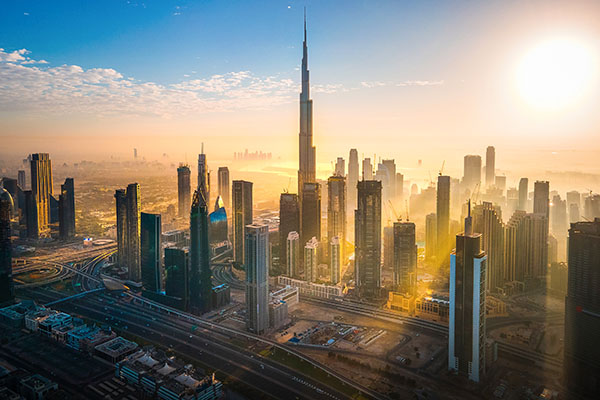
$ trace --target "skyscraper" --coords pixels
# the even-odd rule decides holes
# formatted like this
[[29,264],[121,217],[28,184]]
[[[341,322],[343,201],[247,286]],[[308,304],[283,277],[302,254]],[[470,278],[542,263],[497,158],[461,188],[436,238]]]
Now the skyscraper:
[[436,203],[436,213],[437,221],[436,225],[437,231],[436,239],[437,247],[437,254],[438,262],[447,265],[448,256],[451,250],[450,231],[450,176],[438,176]]
[[492,146],[488,146],[486,150],[486,186],[489,187],[493,186],[495,181],[495,148]]
[[370,158],[364,158],[362,164],[362,180],[373,180],[373,166]]
[[[285,193],[280,194],[279,213],[279,232],[280,254],[280,258],[281,262],[286,262],[287,258],[287,249],[286,242],[288,239],[290,232],[300,232],[300,208],[297,194]],[[289,263],[288,265],[288,271],[289,269]]]
[[340,241],[338,237],[333,237],[330,241],[329,253],[330,265],[330,279],[331,283],[336,284],[340,283],[341,277],[341,248]]
[[456,248],[452,253],[450,259],[450,291],[448,365],[449,369],[468,377],[471,381],[479,382],[485,370],[486,309],[485,305],[486,299],[486,273],[487,257],[480,247],[481,234],[473,233],[469,206],[469,212],[465,222],[465,229],[463,233],[456,236]]
[[425,253],[425,258],[428,260],[432,260],[436,256],[437,252],[437,217],[435,213],[431,213],[426,215],[426,230]]
[[190,222],[190,237],[191,241],[190,256],[190,268],[189,272],[190,280],[189,286],[190,292],[190,305],[191,309],[197,312],[206,312],[210,310],[211,302],[211,294],[212,288],[210,262],[210,251],[208,231],[208,205],[200,188],[194,193],[191,209]]
[[19,170],[18,172],[18,176],[17,178],[18,182],[17,182],[21,189],[24,190],[26,189],[26,171],[24,170]]
[[226,210],[231,206],[230,199],[230,184],[229,171],[228,167],[219,167],[218,172],[218,194],[222,197]]
[[305,243],[304,250],[304,277],[307,282],[312,282],[316,281],[318,276],[317,272],[318,262],[318,253],[319,241],[314,237]]
[[299,274],[300,260],[300,237],[297,231],[292,231],[288,233],[285,245],[286,249],[286,257],[287,275],[293,278],[297,278]]
[[127,267],[127,198],[125,189],[118,189],[115,191],[116,217],[116,232],[118,248],[117,255],[117,261],[120,267]]
[[252,210],[253,201],[252,198],[252,182],[250,182],[239,180],[235,180],[232,187],[233,229],[233,249],[234,261],[240,264],[244,263],[245,257],[244,253],[245,239],[245,226],[252,224],[253,217]]
[[395,222],[393,225],[394,248],[393,255],[393,280],[396,291],[412,295],[416,295],[417,283],[417,256],[416,231],[414,222]]
[[189,166],[181,164],[177,169],[178,179],[178,216],[181,218],[185,218],[189,217],[190,206],[191,196],[191,185],[190,178],[191,172]]
[[541,214],[545,216],[548,221],[549,217],[550,217],[549,212],[549,181],[536,181],[534,184],[534,203],[533,212],[537,214]]
[[585,197],[584,210],[584,217],[591,221],[596,218],[600,218],[600,194],[594,194],[590,193],[589,195]]
[[381,182],[364,180],[358,183],[358,208],[355,212],[355,278],[360,294],[367,297],[378,297],[381,286],[381,203],[382,188]]
[[518,210],[527,211],[528,195],[528,178],[521,178],[519,182],[519,186],[518,191],[519,195]]
[[37,239],[39,236],[38,222],[39,223],[37,212],[38,212],[38,206],[34,195],[32,190],[24,190],[25,204],[25,216],[27,232],[27,238]]
[[316,180],[316,149],[313,145],[313,138],[312,99],[310,99],[310,83],[308,65],[307,33],[306,26],[306,16],[304,22],[304,35],[303,48],[302,67],[301,71],[302,77],[302,89],[300,95],[300,121],[299,144],[299,159],[298,182],[298,194],[302,193],[305,183],[314,183]]
[[76,232],[75,225],[75,210],[74,187],[74,182],[73,178],[66,178],[64,183],[61,187],[61,193],[59,196],[59,229],[60,237],[64,239],[74,237]]
[[343,157],[338,157],[335,164],[334,175],[338,176],[345,177],[345,161]]
[[319,183],[305,183],[302,191],[301,206],[301,214],[300,212],[301,223],[300,227],[301,231],[301,243],[305,243],[313,237],[316,237],[317,241],[321,239],[321,188]]
[[565,304],[564,374],[567,386],[570,390],[590,398],[595,398],[600,391],[600,345],[598,341],[600,332],[600,219],[596,218],[593,222],[580,222],[572,224],[569,233],[568,280],[567,294]]
[[14,288],[12,274],[12,257],[11,234],[11,216],[14,206],[13,199],[6,189],[0,186],[0,305],[6,305],[14,302]]
[[37,153],[31,155],[31,189],[37,206],[38,228],[38,233],[43,233],[48,232],[50,220],[50,197],[52,194],[53,182],[51,161],[48,153]]
[[398,201],[398,202],[402,202],[404,198],[404,175],[401,173],[396,173],[396,197]]
[[477,155],[465,155],[464,158],[464,166],[463,183],[468,190],[473,190],[477,184],[481,183],[481,175],[482,169],[481,160],[481,156]]
[[551,221],[552,225],[551,227],[552,235],[557,239],[557,255],[558,261],[562,262],[566,261],[566,254],[568,230],[567,201],[561,199],[560,195],[555,195],[552,199],[550,210],[551,210]]
[[348,209],[353,211],[357,205],[356,201],[357,197],[357,190],[356,186],[359,179],[359,172],[358,153],[356,149],[351,149],[349,154],[348,171],[347,179]]
[[126,243],[128,275],[129,280],[136,282],[141,282],[141,268],[140,245],[140,227],[141,210],[139,184],[133,183],[128,185],[126,192],[126,221],[127,239]]
[[198,172],[197,187],[202,193],[206,204],[210,204],[210,181],[208,168],[206,154],[204,154],[204,147],[202,144],[202,149],[201,154],[198,155]]
[[211,244],[218,243],[222,243],[228,239],[228,223],[227,214],[224,203],[221,197],[222,196],[218,196],[215,202],[214,211],[209,214],[209,241]]
[[269,257],[268,252],[269,234],[267,225],[253,224],[245,226],[245,246],[247,250],[245,254],[246,278],[246,303],[247,309],[246,321],[247,329],[257,334],[262,334],[268,329],[269,323],[269,319],[268,302],[269,298],[268,271],[268,261]]
[[[388,159],[386,160],[382,160],[381,165],[385,170],[387,174],[387,178],[388,184],[387,194],[388,200],[395,201],[396,199],[396,167],[394,159]],[[386,191],[385,186],[383,189],[384,193]]]
[[346,179],[342,176],[330,176],[327,183],[328,189],[327,228],[328,233],[327,238],[329,242],[335,237],[337,237],[340,244],[342,259],[344,256],[343,247],[346,242]]
[[505,228],[502,222],[501,209],[489,202],[483,202],[483,204],[474,206],[473,217],[473,228],[474,232],[481,234],[481,240],[482,250],[487,254],[487,291],[496,292],[498,288],[502,288],[504,281],[504,234]]
[[186,311],[189,301],[189,279],[188,275],[189,265],[189,252],[187,249],[171,248],[166,248],[164,251],[165,279],[165,291],[166,295],[177,298],[182,299],[182,308]]
[[145,290],[157,293],[162,290],[162,268],[161,225],[161,215],[157,214],[141,213],[141,269],[142,285]]

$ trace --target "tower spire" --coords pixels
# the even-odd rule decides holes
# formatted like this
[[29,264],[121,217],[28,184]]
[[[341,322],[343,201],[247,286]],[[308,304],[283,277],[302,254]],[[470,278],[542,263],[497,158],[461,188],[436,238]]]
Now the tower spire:
[[304,40],[305,44],[307,40],[307,36],[306,19],[306,7],[304,7]]

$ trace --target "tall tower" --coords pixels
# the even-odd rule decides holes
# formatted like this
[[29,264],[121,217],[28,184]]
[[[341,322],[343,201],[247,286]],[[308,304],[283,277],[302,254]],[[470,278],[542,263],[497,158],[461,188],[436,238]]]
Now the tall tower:
[[210,204],[210,176],[208,170],[206,155],[204,153],[204,147],[202,144],[202,152],[198,156],[198,174],[197,187],[202,193],[207,204]]
[[140,245],[141,211],[139,183],[133,183],[128,185],[126,192],[126,229],[127,231],[126,240],[128,275],[129,280],[136,282],[141,282],[141,268]]
[[487,290],[491,292],[495,292],[504,285],[504,236],[505,228],[502,222],[500,207],[489,202],[483,202],[483,204],[474,206],[473,217],[473,223],[474,231],[481,234],[481,243],[483,251],[487,254],[488,259],[487,264],[488,273],[487,284]]
[[190,266],[190,281],[189,285],[190,293],[190,306],[194,311],[206,312],[210,310],[212,284],[211,280],[210,257],[210,252],[208,232],[208,205],[202,192],[199,188],[194,194],[191,208],[190,223],[190,232],[191,246],[190,255],[191,259]]
[[327,223],[327,229],[328,233],[327,238],[330,243],[334,237],[337,237],[340,244],[342,259],[344,256],[343,247],[346,241],[346,183],[344,177],[335,175],[330,177],[328,180],[328,192]]
[[286,257],[287,275],[292,278],[297,278],[299,274],[300,258],[300,238],[299,234],[295,231],[291,231],[287,236],[285,247],[286,247]]
[[11,229],[11,215],[14,205],[12,197],[4,188],[0,187],[0,305],[8,305],[14,301],[14,288],[12,274],[12,262]]
[[248,330],[258,334],[262,334],[268,329],[269,323],[269,313],[268,309],[269,291],[268,278],[269,238],[268,225],[250,224],[245,227],[245,246],[247,250],[245,254],[246,276],[246,304],[247,308],[246,323]]
[[519,195],[518,210],[527,211],[528,193],[528,178],[521,178],[519,182],[519,187],[518,191]]
[[298,193],[300,194],[304,187],[304,183],[314,183],[316,180],[316,149],[313,145],[312,105],[312,99],[310,99],[310,89],[308,63],[307,34],[306,25],[306,14],[304,20],[304,35],[302,65],[302,89],[300,95],[300,121],[299,144],[299,159],[298,182]]
[[191,191],[190,174],[191,176],[190,166],[181,164],[177,169],[178,181],[178,214],[180,218],[187,217],[189,216],[191,196]]
[[473,233],[469,204],[468,216],[465,220],[465,232],[456,236],[456,248],[452,253],[450,259],[450,270],[449,291],[450,296],[448,350],[448,369],[468,377],[472,381],[479,382],[485,370],[485,339],[486,335],[485,302],[486,271],[487,257],[480,247],[481,235]]
[[368,297],[378,297],[381,286],[381,205],[382,187],[381,182],[372,180],[368,181],[364,180],[358,183],[358,208],[355,212],[355,279],[361,295]]
[[233,209],[232,213],[233,221],[233,249],[234,261],[240,264],[244,263],[245,257],[245,226],[252,224],[253,217],[252,210],[252,190],[253,184],[250,182],[239,180],[234,180],[232,188],[232,195]]
[[161,291],[162,287],[162,264],[161,231],[161,214],[141,213],[141,275],[143,288],[148,291],[157,293]]
[[492,146],[488,146],[486,152],[486,187],[490,187],[494,185],[495,177],[495,148]]
[[348,200],[349,210],[354,210],[357,205],[356,201],[357,197],[357,188],[356,188],[359,178],[359,170],[358,153],[356,149],[351,149],[349,155],[348,167],[347,184],[348,190],[347,192],[348,196]]
[[417,257],[416,230],[414,222],[394,222],[393,227],[393,281],[397,291],[414,296],[417,291]]
[[279,223],[280,262],[283,262],[288,259],[286,242],[290,233],[295,231],[297,236],[300,229],[300,211],[298,198],[298,194],[286,193],[280,194]]
[[226,210],[231,206],[230,199],[230,184],[229,171],[228,167],[219,167],[218,172],[218,194],[222,197]]
[[59,227],[60,237],[64,239],[67,238],[71,238],[75,236],[75,211],[74,188],[74,182],[73,178],[66,178],[64,183],[61,187],[61,192],[59,196]]
[[566,382],[569,389],[591,399],[600,392],[600,347],[598,340],[600,333],[600,219],[596,218],[593,222],[579,222],[572,224],[569,233],[568,280],[568,286],[565,307],[564,367]]
[[464,158],[464,169],[463,182],[466,188],[473,190],[476,185],[481,183],[481,173],[482,169],[481,162],[481,156],[477,155],[466,155]]
[[547,181],[536,181],[534,184],[534,208],[533,212],[539,214],[543,214],[548,220],[549,218],[549,182]]
[[116,232],[118,248],[117,255],[117,261],[120,267],[127,267],[127,204],[126,189],[117,189],[114,195],[116,207]]
[[50,221],[50,197],[52,194],[53,183],[51,161],[48,153],[31,154],[31,188],[37,207],[38,229],[38,233],[47,232]]
[[452,248],[450,240],[450,176],[438,176],[436,203],[436,215],[437,221],[436,226],[437,232],[436,237],[438,261],[447,266],[448,256]]
[[319,183],[305,183],[303,188],[301,200],[301,227],[301,244],[306,244],[312,237],[316,237],[317,241],[321,239],[321,188]]

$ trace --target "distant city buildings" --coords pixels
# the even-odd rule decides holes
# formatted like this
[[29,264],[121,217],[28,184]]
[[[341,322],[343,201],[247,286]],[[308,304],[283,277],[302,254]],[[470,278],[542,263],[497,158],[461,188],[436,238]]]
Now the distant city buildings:
[[486,186],[489,187],[495,184],[495,148],[492,146],[488,146],[486,150],[486,165],[485,169],[486,181]]
[[456,249],[452,252],[450,260],[450,292],[448,350],[448,369],[467,377],[472,381],[479,382],[483,377],[485,369],[486,313],[486,271],[487,257],[481,249],[480,239],[482,235],[473,233],[469,204],[469,212],[465,222],[465,228],[463,233],[456,236]]
[[253,161],[272,160],[272,153],[264,153],[261,151],[250,152],[246,148],[244,152],[234,152],[233,157],[235,161]]
[[568,285],[565,306],[564,372],[565,379],[568,389],[584,397],[595,398],[600,391],[600,344],[598,340],[600,336],[600,219],[596,218],[593,222],[580,222],[572,224],[569,233],[568,280]]
[[189,218],[191,196],[191,184],[190,179],[191,173],[189,165],[181,165],[177,168],[178,182],[178,216],[181,218]]
[[245,233],[246,249],[244,266],[246,267],[246,325],[248,330],[257,334],[263,334],[269,327],[269,311],[268,306],[269,302],[268,265],[269,254],[268,237],[268,226],[255,224],[246,225]]
[[239,264],[243,264],[245,259],[245,226],[252,224],[253,219],[252,208],[253,203],[252,196],[252,182],[237,180],[232,181],[232,208],[233,230],[233,260]]
[[464,166],[463,183],[468,190],[473,191],[476,185],[481,183],[482,163],[481,156],[477,155],[465,155],[464,158]]
[[345,177],[346,176],[345,171],[345,161],[343,157],[338,157],[335,164],[334,173],[335,176]]
[[360,295],[373,298],[378,296],[381,288],[381,215],[381,201],[382,189],[381,182],[363,180],[358,183],[358,207],[355,213],[355,274],[356,284],[359,290]]

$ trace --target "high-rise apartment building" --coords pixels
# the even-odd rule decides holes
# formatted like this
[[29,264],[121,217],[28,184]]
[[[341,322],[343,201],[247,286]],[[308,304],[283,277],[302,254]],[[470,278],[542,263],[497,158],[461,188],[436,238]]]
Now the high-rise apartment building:
[[426,229],[425,252],[425,257],[427,260],[431,260],[436,257],[437,251],[437,216],[434,212],[426,215]]
[[568,277],[567,295],[565,305],[564,374],[567,388],[583,397],[595,398],[600,392],[600,344],[598,340],[600,336],[600,219],[596,218],[593,222],[580,222],[572,224],[569,233]]
[[519,182],[518,195],[519,199],[518,204],[518,210],[527,211],[528,201],[528,178],[521,178]]
[[165,248],[164,253],[165,279],[165,291],[166,295],[176,298],[181,299],[182,308],[187,311],[189,300],[189,252],[187,249],[173,248]]
[[207,163],[207,159],[206,155],[202,146],[202,152],[198,156],[198,172],[197,187],[201,192],[205,200],[206,204],[210,204],[210,175]]
[[38,234],[48,233],[50,221],[50,197],[52,196],[53,184],[51,160],[48,153],[37,153],[31,155],[31,159],[30,163],[31,169],[31,189],[36,204],[38,221],[37,226]]
[[226,210],[231,206],[230,199],[230,184],[229,171],[228,167],[219,167],[218,172],[218,195],[222,197]]
[[437,183],[436,208],[436,215],[437,221],[436,225],[437,231],[436,239],[437,249],[437,258],[439,263],[447,265],[449,256],[452,246],[450,238],[450,176],[439,175]]
[[14,205],[12,197],[6,189],[0,186],[0,305],[7,305],[13,303],[15,294],[12,273],[12,256],[11,233],[11,218]]
[[252,224],[253,219],[252,208],[253,203],[252,196],[252,190],[253,186],[252,182],[237,180],[232,181],[232,200],[233,234],[233,249],[234,261],[240,264],[244,263],[245,257],[244,247],[245,245],[245,226]]
[[66,178],[64,184],[61,185],[61,192],[59,196],[59,233],[61,238],[65,239],[74,237],[76,232],[75,223],[75,209],[74,186],[74,182],[73,178]]
[[477,155],[465,155],[464,158],[464,164],[463,183],[465,187],[472,191],[476,185],[481,183],[482,163],[481,156]]
[[596,218],[600,218],[600,194],[594,194],[590,193],[589,195],[585,197],[584,208],[584,215],[587,220],[590,221],[594,220]]
[[300,232],[300,208],[297,194],[287,193],[282,193],[280,196],[279,209],[279,232],[280,254],[280,260],[282,263],[287,261],[287,249],[286,242],[288,239],[290,232]]
[[24,170],[19,170],[18,173],[17,182],[19,186],[22,190],[26,190],[27,189],[26,176],[26,171]]
[[337,237],[341,247],[341,257],[344,257],[343,247],[346,242],[346,220],[347,216],[346,209],[346,179],[342,176],[332,176],[327,181],[328,190],[327,227],[327,238],[330,242],[335,237]]
[[143,289],[152,292],[159,293],[162,289],[162,257],[161,234],[161,214],[141,213],[141,271],[142,285]]
[[292,278],[296,278],[299,276],[300,262],[300,237],[297,231],[292,231],[288,233],[285,244],[286,250],[286,271],[288,276]]
[[269,312],[268,308],[269,298],[268,272],[269,246],[269,234],[267,225],[251,224],[245,227],[245,246],[247,250],[245,254],[246,278],[246,324],[248,330],[257,334],[262,334],[269,328]]
[[505,228],[503,222],[500,208],[489,202],[483,202],[483,204],[475,205],[473,212],[473,231],[482,235],[480,241],[481,241],[482,249],[487,255],[487,277],[486,281],[487,285],[486,289],[491,292],[496,292],[498,289],[503,287],[504,281],[504,238]]
[[191,183],[190,179],[191,175],[190,167],[187,165],[181,165],[177,168],[178,182],[178,216],[181,218],[185,218],[189,217],[191,197]]
[[340,241],[338,237],[333,237],[330,241],[329,251],[330,269],[330,279],[331,283],[336,284],[340,283],[341,277],[342,255],[341,249],[341,245]]
[[560,263],[566,261],[566,255],[568,228],[567,201],[561,199],[560,195],[554,195],[550,207],[551,215],[550,219],[551,223],[551,229],[552,235],[557,239],[557,259]]
[[307,282],[313,282],[317,280],[318,276],[318,259],[319,241],[314,237],[305,244],[304,249],[304,277]]
[[313,237],[316,237],[319,241],[321,238],[321,187],[319,183],[305,183],[301,195],[301,208],[300,219],[301,223],[300,227],[301,243],[305,243]]
[[357,185],[359,178],[359,170],[358,153],[356,149],[351,149],[349,155],[347,185],[348,205],[348,209],[353,211],[356,207],[357,191]]
[[114,195],[116,207],[116,233],[118,249],[117,252],[117,262],[122,267],[127,267],[127,198],[125,189],[117,189]]
[[465,222],[465,232],[456,236],[456,247],[450,258],[450,295],[448,349],[448,368],[478,383],[482,378],[485,370],[486,314],[486,271],[487,257],[480,244],[481,235],[473,232],[469,205],[469,212]]
[[486,150],[486,165],[485,169],[486,175],[486,186],[489,187],[493,186],[495,183],[495,148],[492,146],[488,146]]
[[417,292],[417,254],[416,233],[415,224],[412,222],[395,222],[393,225],[393,278],[394,286],[396,291],[414,296]]
[[355,277],[357,286],[361,295],[368,297],[378,297],[381,286],[381,234],[382,230],[381,225],[382,189],[381,182],[363,180],[358,183],[358,207],[355,213]]
[[190,222],[190,265],[189,272],[190,280],[189,284],[190,294],[190,305],[191,309],[197,312],[206,312],[210,310],[211,304],[211,296],[212,288],[210,262],[209,226],[208,205],[200,188],[194,193],[191,209]]
[[545,216],[548,221],[550,217],[549,208],[550,201],[549,196],[549,181],[536,181],[534,184],[534,197],[533,212],[537,214],[541,214]]
[[139,184],[133,183],[128,185],[126,192],[126,254],[128,273],[128,279],[135,282],[141,282],[141,268],[140,245],[140,225],[141,214],[140,193]]
[[362,164],[362,180],[373,180],[373,166],[370,158],[364,158]]
[[337,176],[345,177],[345,161],[343,157],[338,157],[336,161],[334,171],[334,175]]

